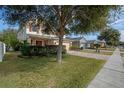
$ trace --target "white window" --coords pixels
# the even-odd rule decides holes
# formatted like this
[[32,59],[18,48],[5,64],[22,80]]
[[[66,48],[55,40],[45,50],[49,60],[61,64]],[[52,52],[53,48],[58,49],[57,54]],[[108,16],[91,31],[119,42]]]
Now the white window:
[[38,26],[36,25],[32,25],[32,30],[33,32],[37,32],[38,30]]

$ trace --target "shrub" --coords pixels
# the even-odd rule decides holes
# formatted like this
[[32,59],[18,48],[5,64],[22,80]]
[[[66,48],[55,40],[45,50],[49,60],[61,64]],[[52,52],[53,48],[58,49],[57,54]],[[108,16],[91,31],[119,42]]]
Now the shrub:
[[14,51],[19,51],[22,45],[22,43],[17,40],[12,43],[12,47]]
[[100,44],[94,44],[95,49],[96,48],[100,48]]
[[[53,45],[41,46],[31,46],[27,44],[24,44],[21,48],[21,52],[23,56],[49,56],[51,54],[55,54],[53,55],[57,54],[57,48],[58,46],[57,45]],[[65,54],[66,53],[66,49],[64,45],[63,48],[63,49],[62,53]]]
[[21,49],[19,50],[21,50],[21,54],[24,56],[30,56],[31,53],[29,52],[31,52],[30,49],[29,45],[26,40],[25,42],[24,40],[22,47],[21,45]]
[[21,54],[24,56],[30,56],[31,52],[30,54],[31,50],[30,52],[30,47],[26,45],[23,45],[21,48]]

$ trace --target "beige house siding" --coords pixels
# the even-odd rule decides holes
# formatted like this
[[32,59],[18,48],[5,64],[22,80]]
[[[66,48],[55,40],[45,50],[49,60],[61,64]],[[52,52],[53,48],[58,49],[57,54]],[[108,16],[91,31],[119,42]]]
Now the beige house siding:
[[37,42],[42,42],[41,46],[50,45],[54,45],[54,41],[49,39],[45,39],[39,38],[29,37],[27,40],[29,44],[33,45],[37,45]]
[[101,45],[101,48],[103,48],[107,45],[104,43],[99,44]]
[[[29,44],[34,45],[38,45],[36,43],[37,41],[41,41],[42,43],[41,47],[42,46],[49,45],[58,45],[59,44],[58,40],[47,39],[37,38],[33,38],[35,37],[31,38],[33,37],[29,37],[27,40]],[[72,46],[71,42],[69,41],[63,41],[63,45],[65,46],[67,51],[69,50],[70,46]]]
[[[73,44],[69,41],[63,41],[63,45],[65,46],[67,51],[69,51],[69,50],[72,45]],[[54,44],[57,45],[59,44],[58,40],[54,40]]]
[[72,44],[73,48],[74,47],[80,48],[80,42],[78,41],[73,41]]

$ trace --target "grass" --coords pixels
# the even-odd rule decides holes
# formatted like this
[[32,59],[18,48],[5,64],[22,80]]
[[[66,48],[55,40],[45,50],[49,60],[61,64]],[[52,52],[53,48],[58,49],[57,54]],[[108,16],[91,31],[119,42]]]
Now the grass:
[[100,50],[104,50],[113,51],[117,48],[100,48]]
[[121,56],[123,61],[124,61],[124,53],[120,53]]
[[124,52],[124,49],[120,49],[121,52]]
[[17,53],[11,52],[5,55],[4,61],[0,63],[0,87],[40,87],[57,87],[62,88],[71,87],[87,87],[87,86],[89,83],[94,77],[103,65],[106,62],[103,60],[98,60],[94,59],[77,57],[77,56],[64,55],[62,64],[59,64],[55,62],[55,57],[39,57],[25,58],[21,58],[17,57]]
[[123,54],[124,50],[124,49],[120,49],[120,53],[123,58],[124,56],[124,52]]
[[124,57],[124,53],[121,53],[121,56]]
[[112,52],[108,52],[100,51],[100,53],[96,52],[95,48],[94,50],[92,49],[93,50],[88,49],[90,50],[81,50],[82,52],[89,53],[99,54],[104,55],[112,55],[114,53]]

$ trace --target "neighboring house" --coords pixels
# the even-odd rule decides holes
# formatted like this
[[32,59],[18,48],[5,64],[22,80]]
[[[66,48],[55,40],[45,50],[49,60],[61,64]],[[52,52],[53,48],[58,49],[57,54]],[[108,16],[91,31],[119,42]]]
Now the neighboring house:
[[106,42],[103,40],[102,40],[97,43],[99,43],[101,48],[105,48],[106,46]]
[[97,44],[97,42],[100,46],[102,48],[106,47],[106,43],[103,39],[102,41],[98,40],[87,40],[83,37],[78,37],[80,38],[70,38],[70,39],[72,42],[72,47],[83,49],[91,48],[95,48],[95,44]]
[[102,41],[98,40],[88,40],[87,43],[87,48],[95,48],[94,44],[95,46],[95,44],[99,44],[101,48],[105,48],[106,47],[106,43],[103,39]]
[[87,45],[87,41],[84,37],[81,37],[77,38],[70,38],[70,39],[72,42],[72,47],[80,48],[85,49]]
[[[32,24],[34,23],[30,22],[29,23],[28,22],[24,28],[23,26],[23,29],[19,31],[17,36],[20,41],[28,40],[26,41],[31,45],[43,46],[48,45],[58,45],[59,40],[57,36],[53,34],[51,34],[45,33],[44,29],[46,29],[43,27],[46,27],[42,24],[38,26]],[[64,38],[63,41],[63,45],[67,46],[66,47],[66,50],[69,50],[69,48],[71,45],[71,41],[67,39]]]
[[87,43],[87,48],[94,48],[94,44],[95,40],[88,40]]
[[121,48],[124,48],[124,42],[121,41],[119,44],[120,49]]

